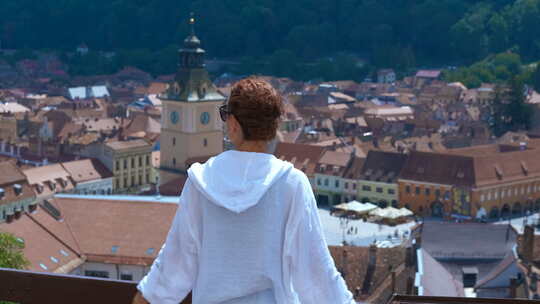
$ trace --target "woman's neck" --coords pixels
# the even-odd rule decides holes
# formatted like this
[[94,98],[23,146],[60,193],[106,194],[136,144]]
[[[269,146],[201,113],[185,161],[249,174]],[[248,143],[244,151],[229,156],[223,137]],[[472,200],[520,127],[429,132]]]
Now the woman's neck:
[[246,152],[248,152],[267,153],[267,142],[263,141],[244,141],[235,148],[239,151]]

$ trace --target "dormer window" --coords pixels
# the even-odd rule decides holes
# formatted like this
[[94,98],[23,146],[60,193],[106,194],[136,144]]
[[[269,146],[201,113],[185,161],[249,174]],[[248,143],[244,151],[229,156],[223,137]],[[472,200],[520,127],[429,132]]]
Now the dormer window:
[[500,169],[499,165],[495,165],[495,168],[496,174],[498,178],[498,179],[502,179],[503,177],[503,172],[501,168]]
[[521,167],[524,175],[528,175],[528,168],[527,164],[523,161],[521,161]]
[[65,188],[67,185],[67,181],[65,179],[61,178],[58,179],[61,186],[61,187]]
[[22,194],[22,186],[19,184],[14,184],[13,187],[14,191],[17,196]]
[[338,173],[339,172],[339,168],[341,167],[337,166],[333,166],[333,171],[334,173]]
[[42,184],[37,184],[36,187],[36,189],[38,193],[39,194],[43,192],[44,188]]
[[322,172],[326,171],[326,165],[325,164],[321,164],[320,167],[320,172]]

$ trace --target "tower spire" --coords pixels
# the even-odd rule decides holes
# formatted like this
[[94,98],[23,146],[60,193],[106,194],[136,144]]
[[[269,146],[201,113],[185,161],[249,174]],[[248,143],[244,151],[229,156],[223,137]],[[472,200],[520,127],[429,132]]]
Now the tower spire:
[[195,32],[194,28],[196,20],[193,12],[191,12],[190,15],[189,22],[191,31],[191,35],[194,36],[195,36]]

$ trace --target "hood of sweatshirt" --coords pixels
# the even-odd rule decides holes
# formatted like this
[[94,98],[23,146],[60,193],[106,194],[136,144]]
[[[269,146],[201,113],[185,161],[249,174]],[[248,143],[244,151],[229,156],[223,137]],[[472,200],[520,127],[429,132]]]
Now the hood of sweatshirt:
[[270,187],[282,176],[293,168],[292,164],[278,159],[273,155],[265,153],[245,152],[231,150],[222,153],[215,157],[209,159],[205,164],[194,163],[188,171],[189,178],[197,188],[200,191],[211,201],[215,204],[237,213],[240,213],[257,204]]

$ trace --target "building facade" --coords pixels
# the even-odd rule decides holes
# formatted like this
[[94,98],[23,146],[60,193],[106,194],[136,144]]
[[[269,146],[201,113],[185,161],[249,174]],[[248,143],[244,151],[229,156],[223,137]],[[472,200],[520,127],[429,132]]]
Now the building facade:
[[114,193],[138,193],[150,189],[152,164],[151,159],[152,145],[141,139],[137,140],[110,142],[105,144],[103,150],[103,163],[108,169],[112,171],[114,175],[113,190]]
[[446,154],[421,152],[412,152],[399,178],[399,200],[410,207],[415,213],[427,216],[446,217],[487,218],[496,219],[517,216],[540,210],[540,151],[534,147],[509,147],[505,145],[487,145],[462,149],[457,149]]
[[5,221],[9,222],[21,216],[25,212],[32,212],[37,206],[36,195],[25,176],[12,162],[7,161],[0,163],[0,172],[2,172],[2,177],[0,180],[0,223]]
[[398,186],[397,179],[406,160],[407,156],[404,154],[389,152],[377,151],[371,150],[368,154],[360,175],[358,182],[358,196],[362,202],[370,202],[384,208],[388,206],[399,207]]
[[64,168],[70,175],[75,184],[74,189],[70,192],[75,194],[102,195],[109,195],[113,193],[113,182],[114,178],[112,172],[97,159],[86,159],[82,160],[61,163]]
[[332,206],[343,202],[344,194],[343,190],[344,188],[344,183],[343,176],[353,157],[352,153],[331,151],[326,151],[321,158],[315,171],[315,183],[313,188],[318,204]]

